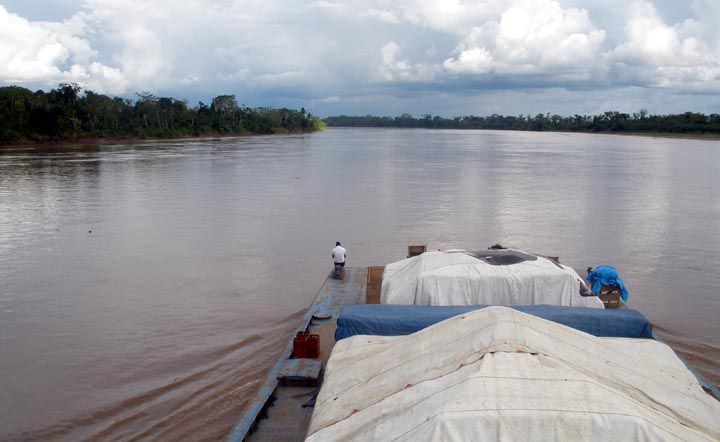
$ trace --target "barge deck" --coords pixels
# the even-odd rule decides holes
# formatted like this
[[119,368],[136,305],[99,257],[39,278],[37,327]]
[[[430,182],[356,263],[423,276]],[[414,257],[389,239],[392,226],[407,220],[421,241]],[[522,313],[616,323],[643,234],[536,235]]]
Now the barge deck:
[[[282,354],[271,370],[264,385],[251,401],[242,418],[236,425],[228,436],[227,441],[235,442],[246,441],[300,441],[304,440],[313,409],[312,405],[320,385],[303,385],[302,381],[286,385],[281,383],[277,378],[291,361],[300,361],[292,358],[293,342],[291,338]],[[320,335],[320,351],[318,360],[325,364],[335,343],[334,336],[337,319],[343,306],[361,304],[365,303],[368,269],[364,267],[347,267],[344,280],[336,280],[329,274],[296,331],[305,331]],[[307,372],[308,378],[313,377],[313,373]],[[298,373],[298,377],[302,377],[303,373]],[[309,380],[308,384],[314,383]]]

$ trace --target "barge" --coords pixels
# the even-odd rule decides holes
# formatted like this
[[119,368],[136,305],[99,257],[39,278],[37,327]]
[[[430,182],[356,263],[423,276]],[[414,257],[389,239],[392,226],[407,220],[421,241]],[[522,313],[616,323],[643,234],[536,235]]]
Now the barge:
[[[344,330],[338,330],[338,321],[345,307],[365,315],[361,308],[365,304],[379,304],[381,300],[381,288],[385,266],[369,267],[349,267],[345,269],[344,279],[338,279],[330,272],[296,330],[300,333],[309,333],[319,336],[319,351],[316,358],[296,358],[293,354],[293,336],[270,371],[265,382],[247,406],[243,415],[227,437],[227,441],[300,441],[306,439],[323,378],[325,367],[336,343],[336,335],[343,337]],[[424,322],[398,325],[412,328],[397,334],[407,334],[460,313],[475,311],[479,306],[432,308],[430,314],[424,316]],[[562,324],[565,317],[565,325],[593,334],[598,328],[591,317],[567,320],[568,316],[553,310],[548,320]],[[620,298],[619,290],[605,288],[599,297],[606,309],[618,309],[616,314],[627,316],[633,311],[627,308]],[[687,367],[704,391],[715,399],[720,401],[720,393],[716,386],[706,380],[685,363]],[[636,329],[637,337],[646,337],[657,340],[651,329],[645,330],[641,325]],[[422,254],[426,250],[424,246],[409,246],[408,258]],[[535,317],[547,317],[548,312],[543,312],[542,306],[531,307],[529,313]],[[529,308],[518,307],[521,316]],[[399,311],[410,306],[393,306]],[[552,261],[559,263],[559,259],[553,256]],[[358,410],[352,409],[351,415]],[[508,315],[505,311],[499,315]]]

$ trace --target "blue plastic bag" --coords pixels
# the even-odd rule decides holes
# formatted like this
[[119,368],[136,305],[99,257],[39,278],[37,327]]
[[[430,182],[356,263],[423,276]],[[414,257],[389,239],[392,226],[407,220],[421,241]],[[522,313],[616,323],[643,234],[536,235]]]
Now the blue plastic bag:
[[601,285],[611,286],[620,288],[621,292],[621,298],[626,303],[629,297],[629,293],[618,273],[614,267],[606,265],[602,265],[595,268],[589,273],[587,278],[592,285],[592,292],[597,295],[601,290]]

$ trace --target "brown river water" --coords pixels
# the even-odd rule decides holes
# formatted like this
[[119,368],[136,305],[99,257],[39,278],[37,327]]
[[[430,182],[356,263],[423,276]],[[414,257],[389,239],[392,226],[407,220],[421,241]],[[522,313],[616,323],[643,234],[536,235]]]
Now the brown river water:
[[332,129],[318,134],[44,148],[6,148],[0,151],[0,440],[217,440],[228,432],[263,379],[330,269],[329,251],[338,239],[348,248],[350,265],[380,265],[403,258],[408,243],[426,243],[431,248],[484,248],[496,242],[554,256],[578,269],[604,263],[616,265],[631,291],[630,305],[651,318],[660,336],[716,384],[720,379],[720,142],[579,134],[432,130]]

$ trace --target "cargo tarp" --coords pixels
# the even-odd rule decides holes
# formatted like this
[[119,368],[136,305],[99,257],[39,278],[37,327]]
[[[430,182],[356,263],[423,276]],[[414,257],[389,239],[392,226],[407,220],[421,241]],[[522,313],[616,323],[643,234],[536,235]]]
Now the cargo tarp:
[[[401,305],[501,305],[508,306],[545,304],[578,307],[604,308],[602,301],[595,296],[582,296],[579,289],[584,283],[578,274],[571,268],[542,257],[525,254],[537,258],[507,265],[497,265],[498,257],[493,255],[491,259],[482,259],[482,252],[453,251],[429,252],[387,265],[384,270],[381,292],[381,303]],[[488,253],[498,254],[497,250]],[[512,250],[505,253],[517,253]]]
[[[344,306],[337,321],[336,340],[344,339],[356,335],[398,336],[410,334],[457,315],[489,306],[416,306],[375,304]],[[640,312],[630,309],[600,309],[577,307],[568,307],[544,305],[512,307],[519,311],[536,316],[600,337],[652,338],[652,325]]]
[[720,440],[720,403],[702,391],[698,382],[667,345],[650,339],[598,338],[571,328],[505,307],[490,307],[457,316],[406,336],[356,336],[337,342],[326,366],[325,378],[316,402],[307,437],[307,441],[396,440],[419,442],[441,440],[512,440],[535,441],[573,440],[596,441],[619,440]]

